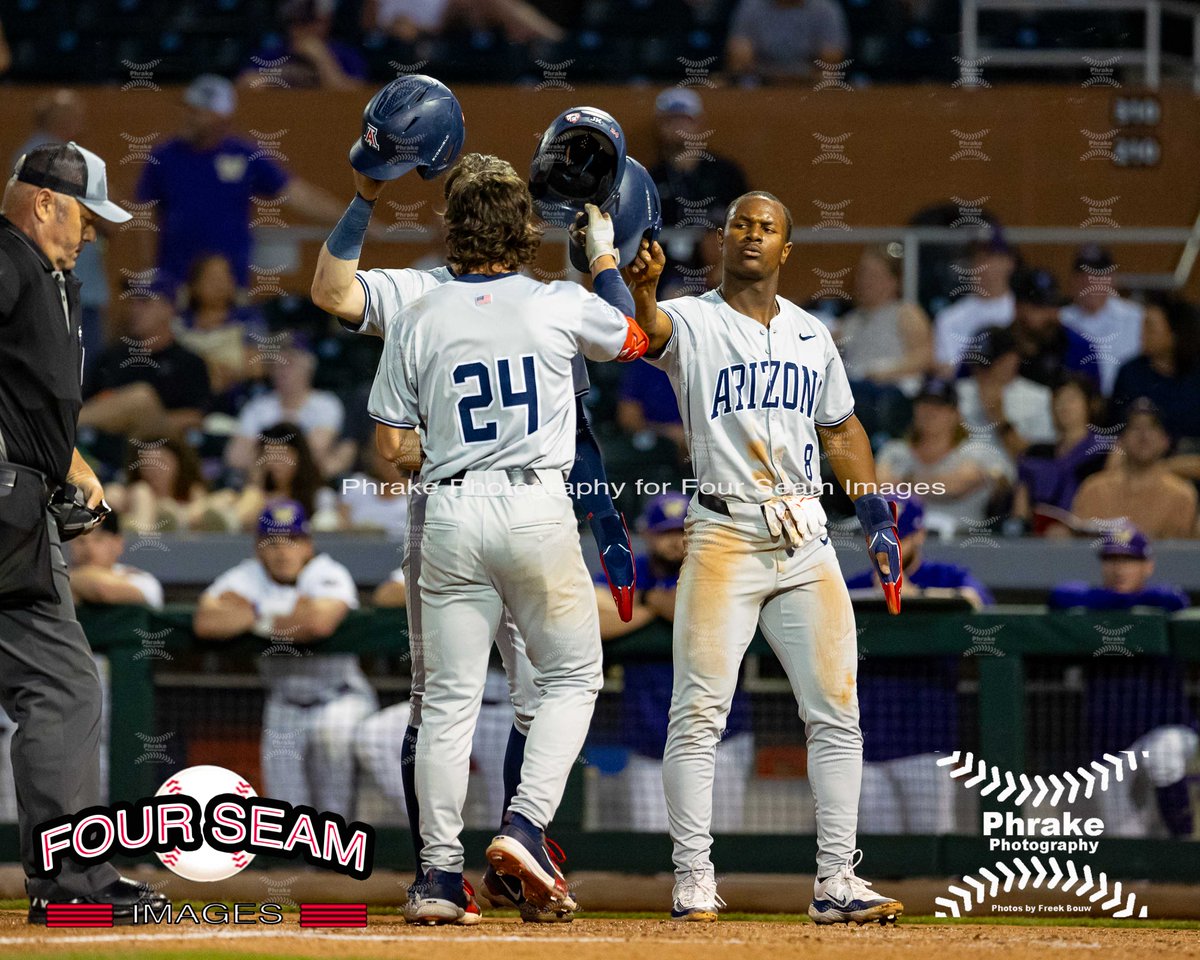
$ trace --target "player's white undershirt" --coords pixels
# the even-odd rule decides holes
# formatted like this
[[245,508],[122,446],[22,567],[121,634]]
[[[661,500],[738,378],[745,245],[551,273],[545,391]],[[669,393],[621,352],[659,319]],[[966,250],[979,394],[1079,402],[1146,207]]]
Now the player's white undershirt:
[[660,357],[649,361],[667,373],[676,394],[699,489],[731,501],[762,502],[782,492],[817,488],[821,481],[817,426],[833,427],[849,419],[855,408],[847,376],[828,329],[819,320],[781,297],[777,297],[778,312],[767,327],[731,308],[716,289],[698,297],[681,297],[658,304],[671,317],[674,332]]

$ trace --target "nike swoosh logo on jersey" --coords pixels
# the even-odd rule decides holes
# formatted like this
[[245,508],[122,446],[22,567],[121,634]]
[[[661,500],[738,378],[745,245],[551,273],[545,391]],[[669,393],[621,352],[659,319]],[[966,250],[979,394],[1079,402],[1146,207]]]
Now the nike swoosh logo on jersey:
[[819,542],[823,545],[828,545],[829,541],[828,537],[822,537]]
[[807,336],[802,335],[798,335],[801,341],[806,341],[812,339],[818,335],[812,334]]

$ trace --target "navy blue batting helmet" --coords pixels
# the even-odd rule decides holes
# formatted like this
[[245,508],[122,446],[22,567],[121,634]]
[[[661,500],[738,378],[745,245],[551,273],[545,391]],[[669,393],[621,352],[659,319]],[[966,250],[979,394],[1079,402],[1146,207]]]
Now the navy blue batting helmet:
[[592,107],[581,106],[568,109],[558,116],[544,132],[535,151],[531,167],[529,187],[539,213],[548,222],[558,226],[570,226],[588,202],[603,206],[613,195],[622,180],[626,163],[625,138],[619,124],[609,113]]
[[414,74],[397,77],[376,93],[364,110],[361,136],[349,152],[350,164],[360,173],[378,180],[393,180],[415,168],[424,179],[433,179],[448,169],[461,151],[465,137],[465,124],[461,107],[449,88],[434,78]]
[[[631,156],[625,160],[624,173],[617,190],[600,209],[611,216],[614,228],[614,242],[617,249],[618,266],[623,268],[629,265],[637,255],[642,238],[656,240],[662,225],[661,203],[657,188],[647,169]],[[585,273],[590,269],[581,235],[573,234],[569,247],[570,259],[575,268]]]

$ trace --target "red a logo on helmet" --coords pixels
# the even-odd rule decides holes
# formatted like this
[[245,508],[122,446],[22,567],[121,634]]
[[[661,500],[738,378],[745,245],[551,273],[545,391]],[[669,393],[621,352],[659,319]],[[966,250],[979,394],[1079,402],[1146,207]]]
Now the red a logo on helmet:
[[367,123],[365,131],[363,135],[363,139],[367,145],[377,150],[380,149],[377,138],[378,128],[371,123]]

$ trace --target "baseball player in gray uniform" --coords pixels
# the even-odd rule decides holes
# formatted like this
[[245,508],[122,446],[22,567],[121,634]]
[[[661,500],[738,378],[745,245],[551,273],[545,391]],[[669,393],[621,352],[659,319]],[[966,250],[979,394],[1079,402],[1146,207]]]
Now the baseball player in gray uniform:
[[[313,302],[336,315],[346,330],[387,340],[397,336],[401,314],[428,292],[456,278],[448,265],[429,269],[358,269],[361,244],[338,245],[335,234],[321,250],[312,288]],[[411,491],[403,572],[408,591],[411,689],[408,709],[389,708],[372,719],[371,729],[375,743],[385,729],[393,734],[387,738],[399,745],[399,767],[420,880],[422,842],[418,826],[420,817],[413,775],[425,675],[423,654],[420,593],[421,545],[428,492],[420,483]],[[626,528],[608,493],[600,450],[587,422],[582,402],[591,387],[583,354],[577,353],[572,362],[573,391],[576,399],[576,462],[570,478],[577,502],[589,518],[619,610],[623,596],[631,591],[632,559]],[[514,718],[504,756],[504,810],[515,795],[537,692],[523,640],[511,616],[505,614],[495,638],[508,681]],[[524,900],[519,880],[499,876],[490,866],[483,879],[482,893],[496,907],[518,907],[525,922],[562,922],[571,920],[577,904],[570,898],[550,910]],[[457,178],[510,168],[503,160],[478,154],[464,155],[445,180],[446,196]],[[376,198],[385,184],[355,172],[359,197]],[[472,924],[479,915],[473,901],[460,923]],[[406,917],[415,919],[415,901],[406,905]],[[468,898],[474,895],[468,883]]]
[[596,360],[633,359],[645,352],[645,336],[632,318],[633,303],[616,270],[612,223],[592,207],[586,247],[597,294],[567,282],[543,284],[515,272],[533,259],[540,241],[527,185],[508,165],[493,164],[470,176],[450,177],[446,214],[448,259],[456,277],[424,295],[400,316],[398,336],[387,339],[369,404],[381,453],[402,469],[421,469],[428,493],[421,545],[421,634],[426,674],[416,761],[424,878],[416,887],[416,920],[430,923],[459,922],[468,906],[463,890],[461,833],[471,739],[485,683],[488,650],[507,608],[524,636],[538,694],[517,792],[486,855],[498,874],[520,878],[526,900],[553,908],[569,901],[565,880],[547,851],[543,829],[551,821],[586,733],[601,683],[599,630],[594,599],[586,595],[587,578],[565,479],[575,457],[575,409],[571,368],[579,351]]
[[856,418],[848,380],[830,335],[821,322],[777,295],[779,272],[790,251],[791,215],[777,197],[753,191],[731,203],[721,235],[724,280],[717,290],[656,304],[656,285],[665,260],[659,245],[646,243],[630,270],[638,319],[650,340],[647,359],[669,375],[679,402],[698,485],[686,522],[687,554],[679,579],[673,646],[674,678],[663,772],[676,877],[672,915],[681,920],[715,920],[721,905],[710,857],[715,747],[722,735],[745,651],[759,625],[790,679],[808,735],[808,768],[816,803],[818,835],[817,878],[809,914],[817,923],[885,921],[903,912],[900,902],[874,892],[853,870],[861,855],[855,848],[862,756],[856,688],[857,653],[854,614],[820,505],[822,451],[851,496],[867,534],[869,552],[898,605],[899,553],[891,506],[877,494],[872,449]]

